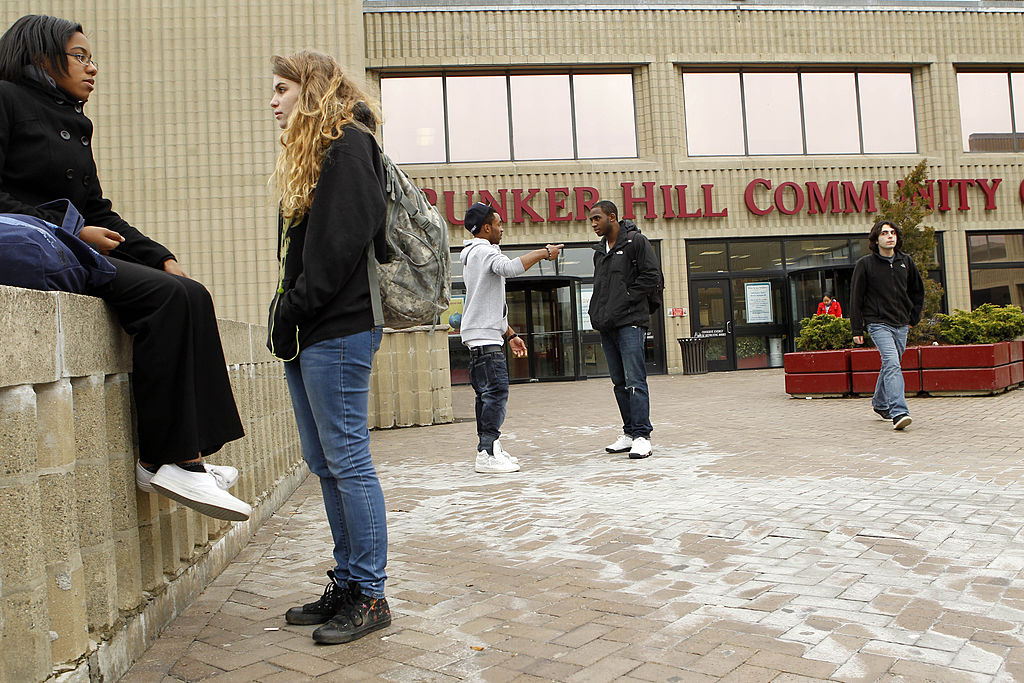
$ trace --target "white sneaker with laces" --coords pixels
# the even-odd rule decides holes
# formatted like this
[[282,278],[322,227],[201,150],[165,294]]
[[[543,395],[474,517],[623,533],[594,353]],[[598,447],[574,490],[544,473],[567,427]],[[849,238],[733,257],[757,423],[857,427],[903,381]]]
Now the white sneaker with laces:
[[249,519],[252,511],[251,506],[221,488],[216,477],[209,472],[192,472],[173,464],[164,464],[149,482],[155,491],[199,512],[210,517],[232,521],[243,521]]
[[652,453],[653,449],[650,440],[644,437],[637,437],[632,440],[632,446],[629,453],[629,459],[640,459],[649,457]]
[[499,450],[497,454],[489,454],[485,451],[479,451],[475,463],[475,471],[478,473],[509,473],[521,470],[518,462],[513,462],[506,457]]
[[629,451],[632,446],[634,441],[632,437],[622,433],[615,442],[605,447],[605,450],[610,453],[620,453]]
[[[240,472],[234,467],[228,466],[215,465],[208,463],[203,463],[206,469],[217,481],[217,485],[224,490],[228,490],[236,484]],[[151,482],[156,473],[151,472],[142,466],[137,462],[136,469],[136,483],[138,488],[144,492],[155,493],[155,489],[152,487]]]
[[499,452],[505,457],[513,463],[518,465],[519,461],[518,458],[513,456],[504,449],[499,440],[496,439],[493,443],[493,449],[496,454]]

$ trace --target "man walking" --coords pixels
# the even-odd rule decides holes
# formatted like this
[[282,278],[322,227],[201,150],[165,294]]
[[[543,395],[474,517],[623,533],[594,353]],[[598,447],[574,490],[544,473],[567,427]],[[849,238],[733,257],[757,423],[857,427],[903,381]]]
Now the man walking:
[[662,277],[659,262],[649,241],[641,234],[632,221],[619,221],[616,204],[606,200],[595,203],[589,214],[590,225],[601,241],[594,247],[594,288],[589,308],[590,324],[599,332],[624,430],[615,442],[606,447],[606,452],[617,453],[629,451],[629,458],[640,459],[652,455],[649,396],[644,350],[651,309],[648,298],[661,288]]
[[475,407],[478,441],[475,471],[479,473],[508,473],[520,470],[519,462],[504,450],[499,440],[501,426],[505,418],[509,384],[507,367],[502,347],[505,340],[516,357],[526,357],[527,345],[508,324],[505,297],[505,279],[521,275],[541,260],[556,260],[563,245],[549,245],[513,259],[503,255],[499,246],[503,233],[502,221],[494,209],[484,203],[475,203],[467,210],[464,224],[474,237],[465,241],[461,256],[466,293],[460,330],[462,341],[470,350],[470,380],[476,394]]
[[869,248],[871,253],[859,259],[854,270],[851,299],[851,325],[855,344],[863,344],[865,327],[880,354],[881,367],[872,401],[873,410],[885,420],[891,420],[895,430],[903,430],[912,423],[905,397],[905,389],[900,360],[905,350],[909,328],[920,320],[924,297],[923,280],[912,259],[900,250],[904,241],[899,229],[892,221],[884,220],[876,223],[869,234]]

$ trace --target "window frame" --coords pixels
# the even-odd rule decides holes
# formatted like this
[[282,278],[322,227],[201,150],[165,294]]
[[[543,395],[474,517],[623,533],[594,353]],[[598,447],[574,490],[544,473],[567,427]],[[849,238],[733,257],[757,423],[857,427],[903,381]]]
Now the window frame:
[[[378,73],[378,82],[391,79],[436,77],[441,79],[443,116],[444,158],[430,161],[400,162],[406,165],[413,164],[467,164],[505,162],[528,163],[544,163],[587,160],[640,159],[640,134],[637,114],[636,69],[631,65],[601,65],[581,68],[538,68],[534,67],[510,68],[444,69],[387,71]],[[506,104],[509,152],[508,158],[501,158],[474,160],[452,160],[451,152],[448,92],[447,79],[467,76],[502,76],[505,80]],[[566,75],[569,81],[569,110],[573,156],[544,159],[528,158],[516,159],[513,120],[512,77]],[[578,123],[575,92],[575,79],[576,75],[629,75],[633,115],[633,130],[634,152],[632,156],[579,156]],[[386,115],[383,128],[387,129]]]
[[[914,93],[915,82],[913,65],[874,66],[826,65],[800,66],[770,65],[696,65],[678,64],[681,83],[685,74],[718,73],[738,74],[740,90],[740,115],[742,123],[743,154],[690,154],[689,129],[685,120],[687,90],[683,86],[684,131],[686,138],[686,153],[688,158],[717,157],[761,157],[774,156],[783,157],[816,156],[916,155],[920,153],[920,137],[917,116],[917,102]],[[798,153],[776,153],[750,154],[746,93],[744,78],[745,73],[797,74],[797,107],[799,111],[802,151]],[[807,148],[807,131],[803,77],[804,73],[852,73],[854,77],[854,86],[859,152],[822,152],[808,153]],[[861,96],[860,75],[868,73],[905,74],[910,78],[911,111],[914,127],[914,151],[866,152]]]
[[1008,230],[985,230],[967,231],[965,235],[965,247],[967,251],[967,260],[969,291],[972,309],[974,308],[975,276],[974,270],[1003,270],[1024,269],[1024,260],[979,262],[972,261],[971,256],[970,238],[979,236],[1008,235],[1019,235],[1024,241],[1024,229],[1012,229]]

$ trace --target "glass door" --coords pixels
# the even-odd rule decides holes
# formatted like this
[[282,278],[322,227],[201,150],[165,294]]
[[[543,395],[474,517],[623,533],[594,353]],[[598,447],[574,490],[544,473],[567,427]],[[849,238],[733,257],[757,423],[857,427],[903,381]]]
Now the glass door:
[[732,306],[728,279],[696,280],[691,285],[691,309],[694,313],[691,324],[693,336],[707,338],[707,362],[709,371],[727,371],[735,368],[734,348],[732,337],[733,333]]

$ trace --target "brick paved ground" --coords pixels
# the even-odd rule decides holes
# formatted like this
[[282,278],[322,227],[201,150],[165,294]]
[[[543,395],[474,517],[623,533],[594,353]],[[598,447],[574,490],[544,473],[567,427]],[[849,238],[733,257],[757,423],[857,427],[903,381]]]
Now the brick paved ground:
[[391,627],[348,645],[315,646],[308,627],[286,626],[282,616],[287,607],[319,597],[329,562],[328,531],[316,482],[310,477],[238,558],[166,632],[124,680],[129,681],[490,681],[1007,681],[1024,679],[1024,389],[997,397],[912,400],[913,427],[901,434],[874,416],[866,399],[797,401],[782,393],[782,374],[774,370],[652,378],[655,457],[640,462],[602,452],[617,435],[617,417],[608,380],[513,386],[504,444],[524,463],[522,473],[480,476],[471,471],[475,441],[471,390],[455,388],[457,424],[373,433],[373,448],[388,503],[390,544],[388,595],[395,618]]

